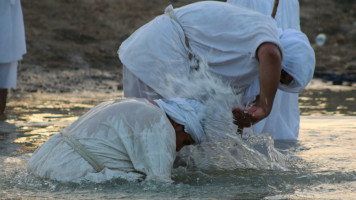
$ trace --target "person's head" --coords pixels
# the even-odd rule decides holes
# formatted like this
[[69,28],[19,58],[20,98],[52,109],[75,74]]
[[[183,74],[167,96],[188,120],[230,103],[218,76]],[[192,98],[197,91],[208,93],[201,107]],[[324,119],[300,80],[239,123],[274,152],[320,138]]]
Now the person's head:
[[201,121],[200,113],[201,113],[203,106],[202,104],[196,101],[191,99],[177,98],[167,100],[163,99],[155,100],[158,105],[167,115],[176,133],[176,152],[180,151],[182,147],[186,145],[195,144],[199,144],[204,140],[205,134],[202,126],[200,121]]
[[183,147],[187,145],[191,145],[195,143],[195,142],[191,135],[185,132],[184,130],[184,126],[180,124],[179,124],[174,121],[168,116],[168,118],[170,121],[175,131],[176,135],[176,151],[179,152]]
[[283,69],[281,70],[280,83],[283,84],[287,85],[290,84],[293,80],[294,78]]
[[[283,50],[282,68],[284,72],[282,71],[281,78],[281,83],[278,88],[287,92],[301,92],[305,88],[312,78],[315,66],[315,54],[313,49],[310,44],[308,39],[305,34],[296,30],[288,29],[280,32],[280,40]],[[284,75],[283,80],[282,79]]]

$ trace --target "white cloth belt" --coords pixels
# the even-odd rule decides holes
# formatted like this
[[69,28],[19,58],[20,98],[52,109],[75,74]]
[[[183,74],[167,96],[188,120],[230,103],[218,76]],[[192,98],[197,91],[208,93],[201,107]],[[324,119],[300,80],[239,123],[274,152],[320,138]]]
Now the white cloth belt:
[[60,132],[62,136],[62,139],[70,146],[74,149],[74,151],[78,153],[83,158],[94,168],[96,172],[98,172],[102,171],[105,167],[104,165],[99,162],[97,158],[84,147],[80,142],[65,131],[63,130],[60,131]]
[[187,38],[184,32],[183,26],[181,24],[177,18],[174,13],[173,7],[172,5],[168,5],[170,6],[166,7],[165,11],[165,15],[169,16],[169,17],[177,23],[181,28],[183,32],[185,37],[185,42],[186,46],[190,51],[189,43]]
[[173,7],[174,6],[170,5],[165,9],[165,15],[169,16],[169,17],[177,23],[181,28],[185,38],[185,43],[187,50],[188,48],[190,64],[190,68],[196,70],[199,68],[199,60],[196,55],[194,55],[190,47],[188,39],[185,33],[182,25],[179,21],[174,12]]

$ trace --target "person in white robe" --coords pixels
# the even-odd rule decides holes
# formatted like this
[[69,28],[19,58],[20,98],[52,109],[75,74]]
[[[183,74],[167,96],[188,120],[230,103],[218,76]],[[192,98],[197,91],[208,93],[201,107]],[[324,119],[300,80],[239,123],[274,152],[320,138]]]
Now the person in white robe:
[[[305,83],[311,80],[310,71],[314,71],[312,66],[303,66],[305,60],[314,59],[314,53],[307,39],[303,33],[296,31],[291,34],[284,34],[285,37],[296,37],[295,42],[303,41],[297,47],[305,52],[305,58],[296,62],[291,56],[296,46],[288,44],[283,44],[280,40],[282,34],[272,22],[270,18],[260,13],[244,8],[231,5],[223,2],[205,1],[191,4],[175,9],[167,7],[164,15],[159,16],[137,30],[126,40],[122,43],[118,51],[119,57],[124,67],[124,95],[128,97],[171,98],[181,93],[166,92],[170,89],[177,90],[184,88],[174,80],[183,77],[189,77],[192,71],[199,70],[199,64],[206,62],[209,66],[209,72],[219,77],[234,88],[236,94],[244,93],[257,77],[259,77],[260,85],[259,97],[254,105],[245,110],[240,108],[234,108],[236,120],[244,126],[248,126],[266,117],[271,111],[275,93],[279,84],[282,58],[285,64],[297,65],[304,70],[299,70],[298,75],[293,74],[294,80],[284,90],[297,90],[305,87]],[[290,45],[287,49],[285,45]]]
[[152,180],[166,182],[171,182],[171,172],[176,153],[185,145],[198,144],[204,140],[205,134],[200,122],[204,112],[204,107],[201,103],[189,99],[175,98],[168,100],[124,99],[104,102],[93,108],[59,133],[54,135],[34,152],[28,163],[27,169],[29,173],[41,178],[67,182],[79,182],[83,181],[102,182],[115,178],[120,178],[132,181],[141,180]]
[[[295,92],[294,93],[288,92],[278,89],[275,96],[272,110],[269,116],[254,125],[252,130],[254,134],[269,133],[276,140],[288,140],[293,141],[298,140],[300,119],[300,112],[298,102],[298,98],[299,94]],[[284,30],[291,29],[300,30],[299,9],[299,4],[298,0],[280,0],[275,18],[276,23],[278,27]],[[242,6],[262,13],[268,16],[270,16],[273,10],[274,0],[227,0],[228,3],[238,6]],[[257,95],[259,90],[258,78],[249,88],[246,93],[250,98]],[[250,132],[249,128],[244,131]]]
[[[279,0],[279,2],[275,18],[274,18],[276,22],[278,27],[284,30],[289,29],[300,30],[300,16],[299,12],[300,10],[299,1],[297,0]],[[275,0],[227,0],[226,2],[233,5],[248,8],[255,11],[262,13],[270,17],[272,13]]]
[[0,3],[0,114],[3,114],[5,110],[8,93],[8,88],[15,88],[17,83],[17,72],[18,62],[26,52],[25,34],[24,27],[23,17],[20,0],[2,0]]

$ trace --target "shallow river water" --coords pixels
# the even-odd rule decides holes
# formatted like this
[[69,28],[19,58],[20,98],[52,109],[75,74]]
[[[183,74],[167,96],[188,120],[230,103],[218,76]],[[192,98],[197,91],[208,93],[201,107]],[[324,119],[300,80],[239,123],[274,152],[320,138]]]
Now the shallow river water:
[[122,97],[122,93],[111,94],[87,92],[64,94],[45,94],[37,93],[13,94],[8,105],[7,118],[0,121],[0,199],[146,199],[356,199],[356,87],[340,86],[331,86],[314,80],[304,92],[300,94],[301,122],[299,142],[275,142],[276,148],[288,157],[289,166],[288,170],[268,170],[242,169],[226,171],[213,171],[195,170],[180,168],[173,170],[173,184],[165,184],[149,182],[129,182],[122,180],[114,180],[99,184],[89,183],[78,184],[74,183],[63,183],[36,178],[26,173],[26,164],[34,150],[51,136],[72,122],[95,105],[103,101]]

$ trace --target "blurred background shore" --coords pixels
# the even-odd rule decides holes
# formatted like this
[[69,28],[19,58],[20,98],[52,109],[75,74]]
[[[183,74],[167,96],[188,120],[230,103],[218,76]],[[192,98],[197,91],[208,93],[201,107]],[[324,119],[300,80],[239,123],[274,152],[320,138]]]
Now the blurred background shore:
[[[122,65],[117,56],[117,50],[122,42],[137,29],[158,15],[163,13],[165,7],[171,4],[176,8],[197,1],[189,0],[149,0],[145,1],[139,0],[39,0],[35,1],[27,0],[22,0],[22,5],[24,17],[27,47],[28,52],[19,66],[18,79],[18,87],[14,92],[39,92],[60,93],[86,90],[110,93],[120,91],[122,87]],[[316,73],[318,75],[326,73],[339,75],[356,73],[356,47],[356,0],[299,0],[300,4],[301,27],[303,32],[307,35],[316,53],[317,62]],[[326,43],[321,46],[315,45],[315,38],[321,33],[326,35]]]

